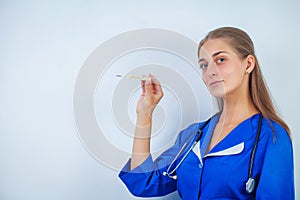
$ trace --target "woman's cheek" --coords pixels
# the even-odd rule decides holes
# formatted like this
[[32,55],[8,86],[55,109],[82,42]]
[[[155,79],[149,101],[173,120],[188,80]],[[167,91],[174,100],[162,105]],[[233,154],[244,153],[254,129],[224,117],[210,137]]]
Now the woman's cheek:
[[203,83],[207,86],[207,83],[206,78],[204,74],[202,74],[202,79]]

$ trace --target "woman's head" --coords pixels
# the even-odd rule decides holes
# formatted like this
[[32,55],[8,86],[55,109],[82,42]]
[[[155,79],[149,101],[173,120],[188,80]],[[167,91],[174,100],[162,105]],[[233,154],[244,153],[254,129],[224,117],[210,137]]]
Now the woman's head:
[[208,33],[204,39],[200,41],[198,49],[199,64],[203,74],[203,80],[210,91],[218,100],[219,109],[223,111],[224,97],[234,92],[248,92],[253,103],[256,108],[262,115],[279,123],[289,132],[288,126],[278,117],[273,104],[267,87],[263,78],[262,73],[257,58],[255,54],[254,45],[251,39],[247,33],[240,29],[232,27],[221,27]]
[[248,35],[243,31],[239,29],[230,27],[223,27],[210,32],[200,43],[198,49],[199,63],[203,76],[203,80],[213,96],[223,99],[227,95],[235,94],[235,96],[239,96],[239,94],[246,94],[245,91],[249,93],[249,75],[256,66],[256,60],[253,43]]

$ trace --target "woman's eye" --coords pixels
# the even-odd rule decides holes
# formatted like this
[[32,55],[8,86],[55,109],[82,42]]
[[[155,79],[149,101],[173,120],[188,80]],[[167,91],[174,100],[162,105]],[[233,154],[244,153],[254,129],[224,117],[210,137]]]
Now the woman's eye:
[[217,63],[221,63],[225,61],[225,59],[223,58],[218,58],[217,61]]
[[201,65],[200,63],[200,68],[203,69],[207,68],[208,66],[208,64],[206,63],[202,63]]

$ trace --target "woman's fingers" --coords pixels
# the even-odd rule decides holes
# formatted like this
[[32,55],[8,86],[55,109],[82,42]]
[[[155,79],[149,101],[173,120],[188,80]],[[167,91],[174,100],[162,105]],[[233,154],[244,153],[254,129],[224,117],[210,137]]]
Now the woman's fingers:
[[141,80],[142,94],[143,95],[145,95],[146,92],[145,87],[145,80]]
[[149,96],[150,95],[152,94],[152,90],[153,88],[151,79],[147,80],[149,79],[145,80],[144,79],[145,88],[144,86],[145,90],[145,94]]
[[138,102],[137,107],[136,109],[137,113],[148,113],[151,115],[156,106],[159,102],[163,96],[163,93],[162,88],[158,80],[151,74],[149,74],[149,77],[143,76],[145,78],[141,81],[142,93]]
[[163,96],[163,93],[162,88],[160,83],[156,78],[154,75],[150,74],[149,75],[149,76],[151,79],[153,89],[155,93],[156,94],[160,96]]
[[[142,91],[142,96],[146,96],[146,97],[151,99],[155,102],[152,103],[158,103],[162,97],[163,95],[163,91],[160,83],[153,74],[149,74],[148,78],[144,78],[146,79],[141,81]],[[147,76],[142,76],[145,77]]]

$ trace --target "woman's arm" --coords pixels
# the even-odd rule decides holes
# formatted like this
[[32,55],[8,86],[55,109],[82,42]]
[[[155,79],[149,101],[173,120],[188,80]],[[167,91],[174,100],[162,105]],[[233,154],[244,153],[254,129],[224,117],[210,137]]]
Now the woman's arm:
[[[199,124],[197,123],[191,125],[179,133],[174,145],[165,151],[153,161],[150,151],[150,143],[152,119],[152,113],[155,107],[163,96],[161,86],[154,76],[150,75],[151,80],[146,81],[142,81],[142,93],[137,106],[137,120],[131,158],[120,171],[119,176],[128,189],[134,196],[145,197],[154,197],[166,195],[177,190],[177,180],[164,175],[166,172],[169,166],[174,160],[179,151],[191,135],[197,131]],[[176,161],[174,165],[176,166]]]
[[131,164],[130,168],[131,170],[135,168],[141,164],[149,157],[150,153],[150,140],[151,134],[152,118],[152,114],[156,106],[159,102],[163,96],[163,92],[160,84],[156,78],[153,75],[149,74],[150,79],[142,80],[141,85],[142,89],[142,93],[139,99],[136,110],[137,114],[137,119],[134,138],[132,150]]

